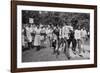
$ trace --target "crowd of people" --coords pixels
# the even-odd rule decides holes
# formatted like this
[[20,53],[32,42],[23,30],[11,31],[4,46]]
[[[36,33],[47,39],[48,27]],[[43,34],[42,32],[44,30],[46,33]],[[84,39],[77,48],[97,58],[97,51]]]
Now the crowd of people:
[[[24,24],[22,27],[22,49],[24,50],[25,48],[29,49],[36,48],[37,51],[41,50],[41,47],[45,47],[45,44],[44,46],[40,44],[46,43],[44,42],[48,39],[50,44],[49,48],[53,50],[53,53],[51,54],[57,54],[55,55],[59,56],[60,52],[63,51],[67,58],[70,59],[71,57],[70,58],[70,54],[69,50],[72,49],[73,53],[76,54],[77,54],[81,57],[83,57],[82,53],[85,53],[84,46],[86,39],[89,34],[89,32],[87,32],[85,27],[82,27],[82,29],[79,25],[77,29],[74,29],[72,25],[70,24],[62,23],[64,24],[55,26],[52,24],[44,25],[40,23],[41,24],[37,25],[33,23],[32,24],[30,23],[28,24]],[[78,48],[78,52],[79,50],[78,54],[76,51],[76,48]]]

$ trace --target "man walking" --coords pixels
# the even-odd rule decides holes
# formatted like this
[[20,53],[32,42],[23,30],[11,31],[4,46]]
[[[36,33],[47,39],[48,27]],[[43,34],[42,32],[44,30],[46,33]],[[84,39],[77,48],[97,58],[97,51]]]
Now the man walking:
[[85,29],[85,28],[84,26],[82,30],[81,28],[81,34],[82,46],[82,50],[84,54],[85,52],[84,46],[87,35],[87,33]]
[[[68,46],[69,33],[69,28],[65,23],[64,26],[62,28],[62,34],[63,42],[65,43],[64,52],[64,53],[69,60],[70,58],[70,52]],[[63,44],[63,46],[64,46],[64,45]]]
[[75,32],[74,36],[76,40],[78,47],[79,52],[79,56],[83,57],[82,56],[82,52],[81,43],[81,33],[80,26],[77,27],[79,28],[75,30]]

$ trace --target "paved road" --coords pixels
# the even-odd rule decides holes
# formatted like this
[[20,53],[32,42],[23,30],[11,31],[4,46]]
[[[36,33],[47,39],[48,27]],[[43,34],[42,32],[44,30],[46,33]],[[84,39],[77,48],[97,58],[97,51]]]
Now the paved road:
[[[53,54],[53,49],[51,48],[42,48],[38,51],[36,51],[36,48],[34,48],[27,50],[23,51],[22,56],[22,62],[32,62],[45,61],[55,61],[68,60],[64,53],[62,52],[64,51],[61,51],[59,56],[57,58],[56,54]],[[71,59],[69,60],[76,60],[85,59],[89,59],[90,55],[89,47],[89,43],[87,42],[86,41],[85,48],[85,53],[83,53],[83,57],[81,57],[77,54],[75,55],[71,49],[70,47],[70,53]],[[46,46],[48,46],[47,44]]]

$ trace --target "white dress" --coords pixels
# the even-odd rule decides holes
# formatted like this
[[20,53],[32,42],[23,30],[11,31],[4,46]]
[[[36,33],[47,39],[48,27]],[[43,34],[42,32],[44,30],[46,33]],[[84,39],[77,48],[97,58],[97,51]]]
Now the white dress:
[[34,46],[40,46],[41,42],[41,40],[40,36],[41,38],[40,33],[41,29],[36,28],[35,31],[36,32],[34,40]]
[[31,27],[26,27],[26,30],[28,42],[32,42],[32,35],[31,34],[33,31]]
[[25,37],[23,33],[24,33],[24,30],[22,28],[22,46],[25,46]]

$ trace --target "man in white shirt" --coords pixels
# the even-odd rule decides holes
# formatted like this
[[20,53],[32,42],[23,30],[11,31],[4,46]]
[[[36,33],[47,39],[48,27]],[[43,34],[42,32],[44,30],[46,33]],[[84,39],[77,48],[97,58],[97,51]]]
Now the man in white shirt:
[[81,32],[80,27],[79,25],[78,29],[75,30],[75,32],[74,36],[76,40],[78,47],[79,52],[79,56],[82,56],[82,52],[81,43]]
[[84,53],[85,53],[84,46],[85,41],[87,36],[87,31],[86,31],[84,26],[82,30],[81,28],[81,34],[82,46],[83,50],[82,48],[83,52]]
[[64,25],[62,29],[62,33],[63,31],[62,36],[64,38],[69,39],[69,27],[66,25]]
[[81,30],[77,29],[76,28],[75,33],[74,35],[76,40],[80,40],[81,38]]
[[62,35],[63,41],[65,44],[64,52],[68,59],[70,59],[70,55],[68,45],[69,33],[70,33],[69,26],[68,27],[65,23],[64,26],[62,28]]
[[72,43],[72,47],[71,48],[74,54],[77,54],[75,53],[76,47],[76,41],[74,35],[75,34],[74,30],[72,26],[69,26],[70,30],[68,43],[68,48],[70,48],[70,44]]

